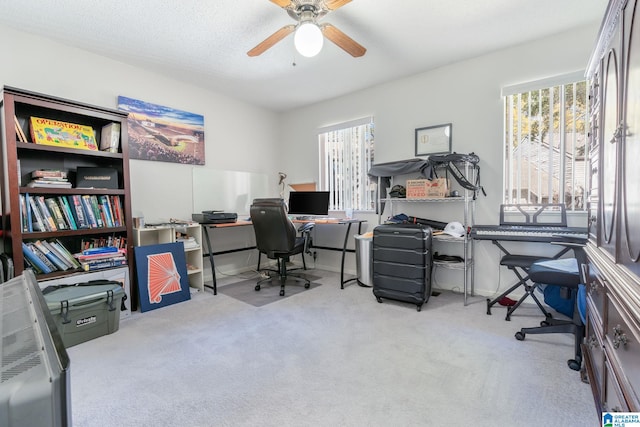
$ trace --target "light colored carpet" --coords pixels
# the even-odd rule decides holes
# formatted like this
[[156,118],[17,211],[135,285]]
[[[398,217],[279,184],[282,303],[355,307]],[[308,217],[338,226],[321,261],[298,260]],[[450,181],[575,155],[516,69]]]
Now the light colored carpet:
[[262,282],[260,291],[256,291],[255,287],[258,281],[258,278],[249,279],[219,287],[218,292],[252,305],[256,307],[260,307],[271,303],[280,301],[288,297],[312,290],[322,284],[313,281],[320,277],[307,274],[303,276],[311,281],[309,289],[305,289],[303,282],[296,282],[290,276],[285,285],[285,295],[280,297],[280,281],[275,277],[272,283],[266,282]]
[[520,307],[508,323],[500,309],[488,317],[483,297],[464,307],[461,295],[448,292],[432,297],[419,313],[414,305],[391,301],[377,302],[370,289],[352,285],[340,290],[338,274],[327,272],[318,281],[323,285],[288,297],[276,303],[255,307],[221,293],[214,297],[210,292],[196,294],[188,301],[142,314],[135,313],[120,325],[120,331],[70,348],[73,421],[75,427],[112,426],[537,426],[585,427],[599,425],[589,385],[580,382],[579,373],[568,369],[565,362],[572,354],[572,337],[563,334],[528,336],[525,341],[517,341],[513,335],[520,327],[537,325],[540,320],[538,308]]

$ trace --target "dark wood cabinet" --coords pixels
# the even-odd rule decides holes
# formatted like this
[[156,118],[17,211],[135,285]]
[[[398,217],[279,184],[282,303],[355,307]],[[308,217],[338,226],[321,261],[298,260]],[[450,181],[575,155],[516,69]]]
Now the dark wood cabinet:
[[[58,240],[71,252],[81,251],[83,241],[94,239],[125,238],[129,262],[133,257],[133,247],[129,177],[129,164],[127,130],[127,114],[119,111],[58,98],[9,87],[4,87],[1,102],[3,128],[2,141],[2,217],[4,252],[12,257],[16,275],[21,274],[26,265],[21,243],[42,240]],[[117,197],[122,206],[123,214],[121,224],[117,225],[79,229],[60,229],[49,231],[25,229],[21,216],[21,201],[27,196],[32,197],[42,196],[54,198],[78,195]],[[92,127],[99,147],[102,127],[114,123],[120,125],[120,143],[117,152],[111,152],[37,144],[33,142],[30,134],[29,121],[32,116]],[[118,174],[118,187],[112,189],[82,188],[57,188],[28,187],[32,172],[36,170],[49,169],[68,171],[71,183],[78,167],[108,168]],[[37,275],[38,281],[58,278],[72,274],[83,274],[79,268]],[[24,142],[17,136],[16,121],[26,137]],[[130,261],[129,277],[133,277]],[[135,301],[136,292],[131,291],[132,296]],[[135,308],[134,300],[131,308]]]
[[583,345],[585,366],[597,406],[600,411],[640,411],[640,166],[638,162],[640,157],[640,21],[640,0],[610,0],[595,49],[588,66],[588,75],[592,82],[591,90],[592,110],[590,128],[591,179],[589,197],[590,240],[587,246],[588,261],[587,274],[587,314],[586,337]]

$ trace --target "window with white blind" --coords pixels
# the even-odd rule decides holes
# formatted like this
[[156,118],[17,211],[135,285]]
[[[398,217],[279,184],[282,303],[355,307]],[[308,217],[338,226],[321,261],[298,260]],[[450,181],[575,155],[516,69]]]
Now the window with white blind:
[[569,210],[580,211],[585,210],[585,194],[587,187],[586,169],[587,165],[586,152],[588,121],[588,103],[587,84],[581,71],[561,76],[530,83],[503,88],[505,118],[504,155],[505,164],[504,186],[504,203],[523,204],[562,203]]
[[375,187],[370,182],[367,174],[374,161],[374,125],[373,116],[319,129],[318,133],[320,162],[320,190],[330,191],[330,210],[374,211],[375,205]]

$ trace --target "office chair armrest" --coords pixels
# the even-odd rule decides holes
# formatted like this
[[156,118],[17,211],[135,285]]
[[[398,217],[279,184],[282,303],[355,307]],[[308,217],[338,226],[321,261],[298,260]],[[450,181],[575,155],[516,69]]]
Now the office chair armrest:
[[314,228],[315,224],[316,223],[310,222],[304,224],[298,228],[298,231],[302,234],[308,233]]
[[304,253],[311,254],[311,250],[312,242],[311,233],[316,223],[306,223],[301,226],[298,230],[305,241],[304,246]]

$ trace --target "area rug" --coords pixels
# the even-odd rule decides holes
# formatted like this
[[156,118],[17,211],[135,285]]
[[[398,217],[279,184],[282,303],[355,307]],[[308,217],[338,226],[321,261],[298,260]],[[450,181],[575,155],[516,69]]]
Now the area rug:
[[288,280],[285,289],[285,296],[279,296],[280,288],[280,283],[278,279],[274,279],[272,283],[266,282],[262,284],[260,291],[256,291],[255,287],[258,280],[257,278],[250,279],[222,286],[218,288],[219,292],[243,302],[258,307],[282,300],[300,293],[310,291],[314,288],[319,287],[321,283],[313,282],[320,277],[307,274],[305,277],[311,281],[309,289],[305,289],[303,283]]

